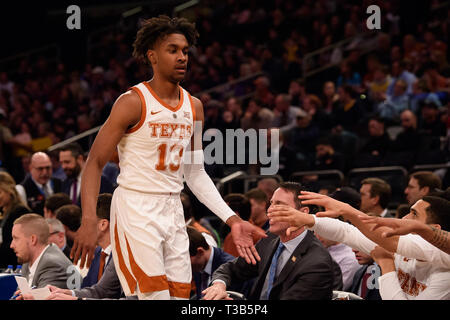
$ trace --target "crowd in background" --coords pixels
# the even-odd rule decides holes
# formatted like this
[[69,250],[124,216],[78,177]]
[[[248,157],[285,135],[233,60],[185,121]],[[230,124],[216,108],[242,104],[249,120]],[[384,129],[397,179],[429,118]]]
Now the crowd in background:
[[[359,35],[367,30],[365,9],[368,2],[343,1],[242,1],[228,0],[219,4],[203,1],[188,13],[196,22],[200,35],[198,46],[191,49],[188,75],[181,85],[202,100],[205,111],[205,129],[280,129],[281,140],[279,175],[287,182],[295,171],[336,169],[346,173],[352,168],[399,165],[409,169],[418,164],[447,163],[450,155],[448,108],[450,104],[450,68],[449,61],[450,7],[428,12],[413,24],[402,13],[402,7],[398,1],[377,1],[383,13],[382,28],[376,38],[376,49],[366,54],[361,53]],[[32,155],[68,138],[104,123],[116,98],[134,84],[151,78],[151,70],[135,61],[131,56],[133,39],[138,26],[145,17],[137,17],[106,33],[91,52],[90,60],[80,70],[68,70],[63,60],[54,64],[42,57],[34,61],[23,59],[18,69],[11,72],[0,72],[0,167],[12,175],[0,184],[0,189],[13,195],[7,205],[1,204],[4,217],[13,208],[16,216],[30,211],[34,204],[18,193],[14,187],[37,173],[39,167],[32,160]],[[65,182],[61,189],[52,184],[52,193],[65,192],[70,198],[65,201],[76,208],[75,223],[63,222],[66,234],[72,237],[80,223],[79,190],[73,183],[78,177],[93,139],[88,137],[79,141],[83,152],[70,150],[71,164],[64,164],[60,149],[46,160],[46,170],[51,160],[51,173]],[[279,186],[274,180],[265,180],[248,193],[227,195],[224,200],[245,218],[267,231],[269,226],[266,214],[273,193]],[[361,294],[361,278],[374,262],[373,257],[358,250],[318,237],[330,252],[340,250],[335,259],[340,261],[345,289],[349,291],[356,280],[354,294]],[[368,179],[359,190],[348,190],[341,200],[349,203],[355,199],[354,207],[366,213],[377,211],[377,216],[385,217],[392,192],[388,182]],[[422,197],[449,186],[450,174],[443,171],[440,176],[428,173],[410,178],[405,194],[407,209]],[[334,62],[336,66],[311,79],[303,78],[302,63],[306,54],[344,39],[353,39],[347,47],[319,56],[319,64]],[[227,237],[229,230],[217,228],[213,220],[202,219],[192,198],[194,209],[186,224],[202,224],[204,231],[216,246],[236,257],[235,250]],[[260,72],[251,82],[234,87],[234,95],[224,98],[220,91],[204,92],[212,87]],[[316,184],[314,191],[336,196],[336,187]],[[226,172],[219,165],[206,167],[213,178],[221,178]],[[112,163],[112,173],[104,172],[112,186],[105,192],[112,193],[118,168]],[[253,174],[255,167],[244,166],[239,168]],[[404,208],[399,206],[395,217],[402,218]],[[414,194],[414,189],[427,190],[427,194]],[[429,10],[442,1],[432,1]],[[318,178],[310,175],[308,183]],[[44,207],[46,194],[40,201]],[[361,264],[366,268],[358,273]]]

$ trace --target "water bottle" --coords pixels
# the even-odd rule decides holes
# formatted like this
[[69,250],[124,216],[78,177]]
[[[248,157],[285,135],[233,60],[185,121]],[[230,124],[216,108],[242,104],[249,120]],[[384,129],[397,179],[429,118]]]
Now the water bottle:
[[16,269],[14,271],[15,274],[21,274],[22,272],[22,265],[17,265]]
[[8,265],[7,269],[3,272],[9,274],[10,274],[14,273],[13,269],[13,265]]

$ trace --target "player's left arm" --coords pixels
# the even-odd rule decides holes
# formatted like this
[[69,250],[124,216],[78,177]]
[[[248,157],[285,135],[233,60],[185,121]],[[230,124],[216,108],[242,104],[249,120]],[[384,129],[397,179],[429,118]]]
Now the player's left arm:
[[184,170],[184,175],[186,183],[196,197],[229,226],[230,226],[234,242],[240,255],[249,263],[255,264],[260,258],[254,246],[253,241],[252,234],[257,233],[266,238],[265,234],[247,221],[244,221],[234,213],[224,201],[211,179],[204,169],[204,159],[202,145],[202,131],[204,120],[203,105],[199,99],[192,97],[192,101],[195,113],[193,133],[190,144],[190,153],[185,157]]

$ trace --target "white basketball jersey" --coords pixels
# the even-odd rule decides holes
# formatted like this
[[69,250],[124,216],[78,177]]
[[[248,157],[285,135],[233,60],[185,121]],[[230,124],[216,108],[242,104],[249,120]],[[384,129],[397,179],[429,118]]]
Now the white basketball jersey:
[[186,148],[190,142],[193,132],[195,117],[195,111],[191,97],[187,91],[180,87],[180,93],[179,104],[175,107],[170,106],[160,99],[146,81],[130,88],[139,94],[141,101],[141,118],[138,124],[128,130],[119,143],[118,148],[120,174],[117,179],[119,186],[135,191],[153,193],[177,193],[183,189],[183,157]]

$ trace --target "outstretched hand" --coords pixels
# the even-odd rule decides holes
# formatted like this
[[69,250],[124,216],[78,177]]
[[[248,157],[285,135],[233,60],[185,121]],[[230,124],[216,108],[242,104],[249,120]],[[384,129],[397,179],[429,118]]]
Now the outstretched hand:
[[255,264],[261,259],[254,245],[252,235],[256,234],[261,237],[267,237],[267,235],[260,229],[248,222],[243,220],[236,216],[231,217],[232,221],[230,221],[231,226],[231,234],[235,245],[240,256],[245,259],[247,263]]
[[287,205],[272,205],[268,210],[268,216],[272,223],[281,222],[288,222],[291,226],[286,231],[286,235],[288,236],[292,233],[306,225],[310,227],[314,225],[314,218],[310,215]]
[[328,196],[312,192],[306,191],[301,191],[301,195],[298,196],[302,203],[302,205],[314,205],[324,207],[326,211],[317,212],[316,215],[318,217],[325,217],[336,218],[340,216],[343,216],[349,213],[353,208],[346,203],[339,201]]
[[416,220],[406,219],[384,218],[380,217],[370,216],[361,216],[360,218],[364,223],[369,224],[374,224],[371,229],[371,232],[381,227],[386,227],[384,232],[382,233],[382,237],[386,238],[388,237],[404,235],[418,231],[421,227],[424,224]]

